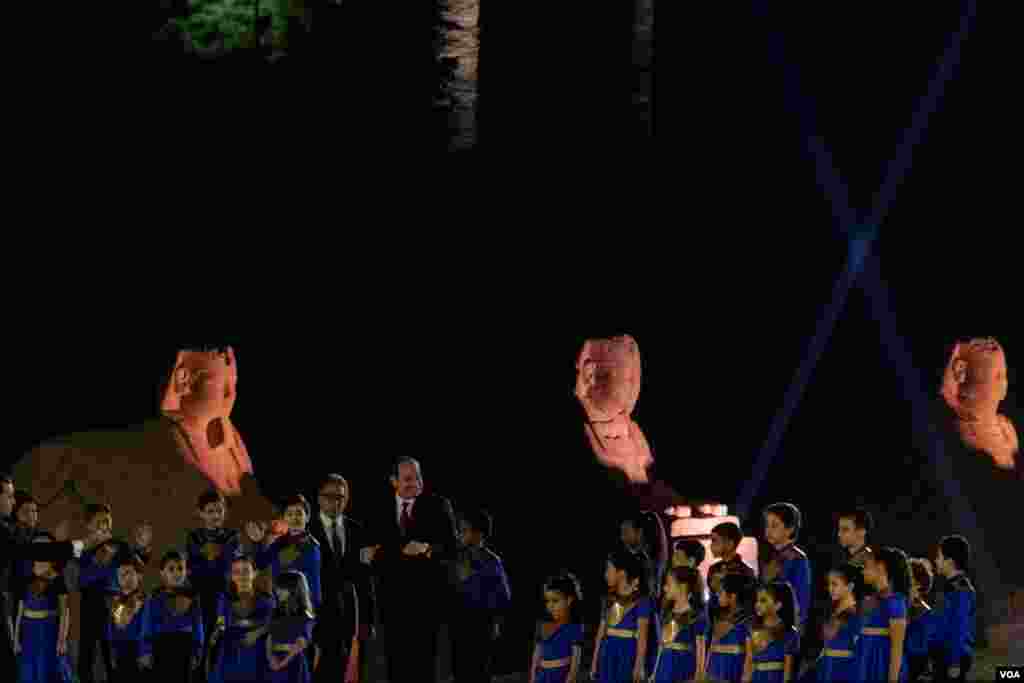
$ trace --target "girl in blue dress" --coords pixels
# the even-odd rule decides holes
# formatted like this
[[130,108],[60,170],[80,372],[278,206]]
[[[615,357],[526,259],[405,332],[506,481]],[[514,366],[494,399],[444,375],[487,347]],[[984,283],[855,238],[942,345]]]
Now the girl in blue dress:
[[799,651],[800,643],[799,634],[796,628],[796,598],[791,585],[787,582],[776,581],[763,586],[758,590],[755,608],[757,616],[748,643],[752,672],[752,682],[757,683],[791,683],[794,675],[794,661]]
[[117,570],[119,593],[112,598],[105,636],[110,644],[113,666],[113,682],[118,683],[137,683],[146,671],[152,670],[152,650],[150,632],[151,617],[149,613],[150,603],[142,587],[145,564],[140,556],[133,554],[122,560]]
[[67,588],[56,564],[51,562],[33,561],[32,566],[32,578],[28,583],[18,603],[14,627],[14,649],[18,657],[18,683],[71,683],[70,665],[66,656],[66,645],[70,616],[67,604]]
[[277,603],[266,644],[266,654],[271,675],[265,680],[275,683],[310,683],[311,673],[306,652],[312,641],[312,633],[315,617],[305,576],[300,572],[291,570],[280,573],[275,582],[275,593]]
[[252,682],[264,680],[271,674],[267,661],[265,641],[275,605],[274,597],[256,589],[256,570],[254,560],[249,555],[240,555],[231,562],[231,578],[228,593],[220,602],[217,620],[211,640],[208,683]]
[[887,546],[868,558],[864,566],[864,580],[876,590],[876,594],[865,598],[862,610],[862,625],[857,649],[858,669],[858,681],[905,681],[907,676],[904,647],[907,624],[907,602],[912,583],[908,559],[904,551]]
[[591,674],[598,683],[627,683],[631,681],[642,682],[647,678],[646,661],[653,644],[649,642],[649,629],[654,613],[653,603],[646,593],[646,578],[641,560],[628,551],[622,550],[611,553],[607,562],[605,578],[612,594],[607,600],[597,636]]
[[937,617],[926,600],[930,593],[933,582],[933,572],[928,559],[916,558],[911,561],[912,586],[906,637],[906,648],[909,683],[918,682],[928,670],[930,650],[936,645],[938,631]]
[[832,602],[831,616],[822,628],[822,638],[823,648],[815,666],[816,680],[822,683],[855,683],[858,679],[858,663],[856,657],[856,645],[860,635],[861,621],[857,608],[856,596],[862,579],[861,569],[851,564],[846,564],[830,571],[827,577],[828,589]]
[[580,584],[572,574],[565,573],[548,579],[544,586],[544,597],[548,619],[538,623],[529,683],[575,683],[580,670],[584,633],[578,614],[581,601]]
[[672,568],[666,577],[663,592],[664,605],[660,621],[661,629],[658,645],[658,653],[654,669],[654,682],[659,683],[673,683],[703,678],[706,659],[706,641],[708,626],[703,599],[704,589],[700,572],[692,566],[678,565]]
[[752,669],[751,654],[747,646],[751,631],[752,607],[756,584],[753,577],[742,574],[725,574],[719,581],[718,606],[712,618],[706,675],[711,680],[738,683],[742,680],[750,680]]

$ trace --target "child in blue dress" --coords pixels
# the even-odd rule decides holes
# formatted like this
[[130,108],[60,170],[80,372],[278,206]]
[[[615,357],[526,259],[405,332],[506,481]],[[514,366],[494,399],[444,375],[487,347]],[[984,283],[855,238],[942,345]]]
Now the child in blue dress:
[[592,677],[600,683],[617,683],[646,680],[648,650],[654,647],[649,641],[651,620],[654,616],[654,605],[646,593],[646,579],[642,562],[636,555],[625,550],[618,550],[610,555],[607,562],[605,576],[611,595],[607,600],[595,643],[595,651],[591,669]]
[[795,625],[795,599],[792,588],[788,582],[774,582],[759,587],[755,607],[757,617],[747,644],[752,666],[752,682],[757,683],[791,683],[794,675],[794,661],[799,652],[800,638]]
[[142,587],[145,565],[141,557],[135,554],[122,559],[117,568],[117,577],[119,592],[112,600],[106,626],[106,640],[110,643],[113,673],[112,680],[116,683],[137,683],[152,667],[152,653],[150,631],[149,601]]
[[529,683],[576,683],[580,671],[584,634],[582,625],[578,615],[582,597],[579,583],[572,573],[565,573],[546,579],[543,592],[548,619],[537,624],[534,651],[530,673]]
[[200,599],[194,589],[186,584],[187,567],[184,553],[174,550],[164,553],[160,564],[161,588],[150,597],[149,613],[151,622],[149,630],[153,645],[154,673],[168,680],[184,683],[189,683],[197,677],[195,673],[200,665],[205,643],[205,637]]
[[905,651],[908,599],[912,583],[909,562],[904,551],[887,546],[866,559],[864,567],[864,580],[875,589],[876,593],[865,598],[862,610],[862,625],[857,649],[858,669],[858,681],[905,681],[907,676]]
[[[288,526],[288,532],[257,551],[256,556],[256,569],[273,579],[283,571],[294,570],[302,572],[307,578],[313,609],[317,611],[321,609],[321,554],[319,543],[306,529],[310,514],[310,506],[302,494],[294,494],[283,501],[283,518]],[[261,524],[254,528],[251,524],[247,526],[247,534],[254,543],[264,542],[266,531]]]
[[929,560],[921,558],[915,558],[910,561],[912,580],[911,596],[906,637],[906,647],[908,671],[908,683],[915,683],[927,674],[930,653],[935,643],[937,634],[937,625],[936,616],[926,599],[930,594],[933,582],[933,573]]
[[862,581],[862,573],[860,568],[850,562],[830,571],[827,577],[828,589],[832,604],[830,618],[822,625],[822,638],[823,648],[815,666],[816,680],[822,683],[856,683],[858,674],[856,647],[860,635],[861,621],[858,612],[856,596]]
[[704,590],[700,572],[693,566],[674,566],[666,577],[663,593],[663,603],[658,651],[653,679],[657,683],[673,683],[703,678],[706,659],[706,644],[708,625],[703,598]]
[[32,566],[32,578],[25,587],[18,604],[14,625],[14,650],[18,658],[18,683],[68,683],[72,680],[66,649],[70,615],[67,603],[67,589],[56,562],[33,561]]
[[312,642],[312,634],[315,616],[305,575],[299,571],[289,570],[281,573],[275,582],[275,594],[277,601],[269,634],[266,640],[266,655],[271,675],[265,680],[275,683],[309,683],[311,679],[309,661],[305,652]]
[[271,674],[267,662],[265,641],[275,605],[274,597],[257,589],[255,563],[251,556],[240,554],[231,563],[231,580],[228,593],[220,602],[217,619],[210,645],[208,683],[252,682],[264,680]]
[[751,624],[756,582],[752,577],[737,573],[727,573],[722,576],[718,593],[718,607],[712,618],[706,675],[711,680],[738,683],[742,680],[749,680],[752,672],[752,662],[747,645],[751,632]]

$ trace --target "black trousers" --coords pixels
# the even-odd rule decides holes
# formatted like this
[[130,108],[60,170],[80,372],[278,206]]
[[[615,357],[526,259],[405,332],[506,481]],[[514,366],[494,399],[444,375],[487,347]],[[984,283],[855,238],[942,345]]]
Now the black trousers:
[[934,680],[943,682],[954,681],[964,682],[968,680],[968,675],[973,666],[973,657],[966,657],[961,661],[959,669],[959,675],[955,678],[949,678],[949,668],[945,663],[943,658],[937,656],[933,661],[933,666],[935,673]]
[[924,675],[928,672],[930,660],[928,654],[922,655],[908,655],[907,659],[908,671],[908,683],[915,683],[921,680]]
[[[330,616],[321,616],[323,620],[318,622],[314,631],[314,641],[319,648],[320,656],[319,664],[312,677],[314,683],[339,683],[344,680],[344,675],[347,664],[352,635],[340,619]],[[314,652],[313,648],[307,649],[310,666],[312,671]]]
[[107,621],[109,617],[108,606],[103,595],[82,591],[80,640],[78,654],[78,672],[80,683],[95,683],[94,667],[97,655],[101,657],[102,668],[108,680],[112,679],[112,658],[111,647],[105,636]]
[[6,593],[0,591],[0,680],[7,681],[16,681],[18,672],[16,659],[13,650],[13,633],[10,626],[12,610],[10,596]]
[[492,671],[495,642],[493,638],[494,620],[490,614],[463,613],[454,615],[451,626],[452,660],[453,676],[455,683],[491,683]]
[[194,677],[192,665],[193,647],[193,633],[169,633],[157,635],[153,639],[153,672],[163,680],[187,683],[192,683]]
[[438,655],[438,646],[440,622],[436,614],[429,610],[405,609],[407,610],[392,610],[384,619],[383,629],[387,647],[388,675],[388,683],[434,683],[437,679]]

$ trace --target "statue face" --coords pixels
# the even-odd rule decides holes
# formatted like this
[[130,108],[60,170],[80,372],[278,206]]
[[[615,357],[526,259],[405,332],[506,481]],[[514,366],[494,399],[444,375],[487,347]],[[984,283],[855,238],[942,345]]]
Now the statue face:
[[611,339],[589,340],[584,344],[577,361],[577,380],[576,393],[592,421],[605,421],[619,415],[631,415],[639,395],[641,370],[638,345],[630,336],[624,336]]
[[208,352],[186,351],[179,352],[164,399],[162,408],[165,413],[175,414],[188,421],[205,422],[217,417],[228,417],[234,405],[237,374],[233,351],[229,348],[226,352]]
[[952,353],[944,376],[942,393],[947,402],[954,408],[962,407],[978,413],[994,413],[1000,404],[1006,397],[1008,389],[1007,366],[1005,354],[998,342],[993,339],[974,339],[965,343],[957,344]]

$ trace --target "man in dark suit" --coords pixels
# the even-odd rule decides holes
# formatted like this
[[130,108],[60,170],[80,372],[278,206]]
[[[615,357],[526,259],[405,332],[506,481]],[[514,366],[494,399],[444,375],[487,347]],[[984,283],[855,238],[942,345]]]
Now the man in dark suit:
[[348,482],[339,474],[328,474],[320,484],[318,494],[318,512],[309,522],[309,531],[321,546],[321,578],[323,602],[314,631],[314,642],[320,647],[321,659],[313,680],[335,683],[343,681],[347,663],[354,644],[354,639],[358,639],[359,659],[361,666],[367,655],[367,642],[371,637],[375,606],[372,581],[367,567],[359,562],[359,549],[366,545],[365,532],[361,524],[344,514],[350,498]]
[[0,621],[0,681],[14,681],[17,677],[17,665],[13,650],[12,597],[10,593],[10,581],[16,560],[66,561],[80,556],[85,549],[94,547],[109,539],[109,532],[99,532],[86,539],[53,543],[32,543],[29,535],[18,533],[10,518],[15,503],[14,480],[8,475],[0,475]]
[[388,679],[390,683],[424,683],[436,680],[439,631],[447,616],[442,611],[451,608],[453,590],[448,579],[457,544],[457,530],[453,507],[447,499],[432,495],[423,495],[423,480],[419,461],[405,456],[397,461],[392,472],[391,483],[395,493],[370,529],[377,544],[364,550],[364,559],[369,562],[378,578],[382,628],[388,655]]

